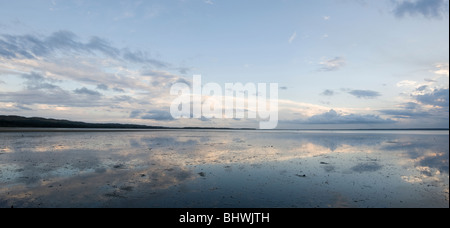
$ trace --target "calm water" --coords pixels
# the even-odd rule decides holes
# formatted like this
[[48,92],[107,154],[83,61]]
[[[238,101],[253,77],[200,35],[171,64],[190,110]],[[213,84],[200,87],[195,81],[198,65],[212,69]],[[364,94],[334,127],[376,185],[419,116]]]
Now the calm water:
[[449,131],[269,131],[173,131],[118,132],[0,132],[0,207],[94,207],[286,207],[449,207]]

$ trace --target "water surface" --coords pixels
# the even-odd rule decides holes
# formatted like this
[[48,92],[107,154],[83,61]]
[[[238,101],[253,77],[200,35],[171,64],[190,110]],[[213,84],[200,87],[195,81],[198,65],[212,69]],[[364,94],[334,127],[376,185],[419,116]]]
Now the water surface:
[[256,208],[281,207],[449,207],[449,131],[260,131],[192,130],[159,130],[153,131],[108,132],[104,131],[92,132],[0,132],[0,207],[183,207],[252,207]]

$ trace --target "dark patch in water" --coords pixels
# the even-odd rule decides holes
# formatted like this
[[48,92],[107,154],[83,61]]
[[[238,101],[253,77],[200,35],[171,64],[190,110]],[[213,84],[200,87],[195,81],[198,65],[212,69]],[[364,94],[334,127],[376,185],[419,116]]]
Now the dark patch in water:
[[124,186],[120,188],[120,190],[127,191],[132,191],[133,189],[133,187],[131,186]]
[[361,172],[374,172],[379,170],[382,169],[383,166],[382,166],[375,162],[370,162],[372,163],[361,163],[351,168],[352,171],[363,173]]

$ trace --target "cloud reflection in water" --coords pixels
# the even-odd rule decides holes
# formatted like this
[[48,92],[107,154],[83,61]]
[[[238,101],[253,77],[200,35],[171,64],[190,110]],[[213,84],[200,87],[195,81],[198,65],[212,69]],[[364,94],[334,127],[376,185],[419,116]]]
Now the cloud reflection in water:
[[318,132],[276,131],[272,132],[224,131],[197,131],[106,132],[68,133],[0,133],[0,207],[115,207],[444,207],[448,206],[448,134],[422,134],[418,132],[411,134],[376,132]]

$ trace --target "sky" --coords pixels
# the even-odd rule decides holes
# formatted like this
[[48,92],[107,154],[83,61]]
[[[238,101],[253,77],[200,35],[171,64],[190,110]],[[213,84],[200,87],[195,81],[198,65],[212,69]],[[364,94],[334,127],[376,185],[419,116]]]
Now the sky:
[[246,118],[222,119],[218,118],[174,119],[170,114],[170,105],[177,96],[170,95],[170,88],[177,83],[192,85],[193,75],[201,75],[203,84],[216,83],[223,86],[227,83],[278,83],[278,129],[422,128],[449,128],[449,0],[192,0],[104,0],[20,0],[12,1],[0,0],[0,115],[17,115],[29,117],[41,117],[100,123],[128,123],[160,126],[233,127],[258,127],[258,120]]

